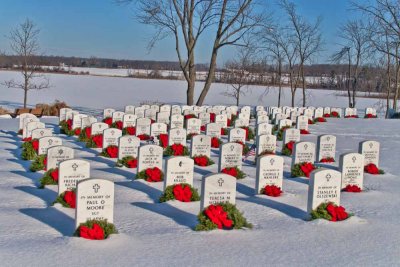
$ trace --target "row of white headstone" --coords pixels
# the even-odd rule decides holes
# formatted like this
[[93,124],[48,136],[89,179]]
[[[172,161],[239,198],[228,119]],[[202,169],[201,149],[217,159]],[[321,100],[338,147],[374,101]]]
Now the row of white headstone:
[[[73,159],[73,150],[67,147],[63,147],[58,137],[52,137],[52,133],[51,129],[46,129],[42,123],[33,117],[28,116],[25,119],[22,115],[22,128],[20,123],[20,128],[24,129],[25,137],[39,138],[39,154],[47,154],[49,167],[58,166],[60,174],[60,178],[59,193],[72,189],[78,184],[82,184],[82,186],[78,186],[77,219],[77,226],[82,222],[89,218],[105,218],[112,222],[112,201],[114,193],[113,185],[107,185],[108,181],[101,179],[91,179],[81,183],[77,183],[79,180],[83,180],[90,177],[90,167],[88,162],[80,160]],[[205,207],[212,203],[228,201],[234,203],[236,186],[236,179],[224,174],[215,174],[203,179],[202,184],[202,196],[201,206]],[[272,180],[276,185],[282,187],[283,159],[278,156],[266,156],[259,159],[257,166],[257,173],[256,192],[259,193],[261,188],[267,184],[266,181],[262,184],[261,173],[265,181],[269,180],[272,185]],[[193,160],[185,157],[178,157],[167,160],[165,186],[176,183],[186,182],[192,184],[193,178]],[[224,154],[229,162],[237,166],[241,166],[242,145],[235,143],[227,143],[220,147],[220,152],[219,171],[224,166],[234,166],[232,165],[224,165]],[[318,193],[317,172],[325,175],[325,179],[329,182],[331,176],[337,177],[337,173],[330,173],[336,171],[324,170],[318,170],[312,174],[309,197],[312,203],[308,205],[315,208],[318,202],[311,199],[315,193],[315,198],[321,200],[321,196]],[[295,145],[294,153],[292,162],[307,160],[307,153],[302,152],[297,147],[308,145],[306,141]],[[159,146],[149,145],[140,147],[140,141],[135,150],[128,146],[130,151],[138,151],[138,156],[140,160],[139,151],[143,150],[142,155],[147,155],[151,149]],[[352,155],[347,159],[344,154],[341,158],[341,168],[343,173],[343,162],[360,162],[359,158],[355,159],[356,155]],[[369,152],[370,158],[374,158],[378,167],[379,155],[379,144],[377,144],[378,152]],[[339,201],[333,201],[339,204],[340,200],[340,190],[343,186],[341,178],[338,193],[328,195],[338,197]],[[195,136],[193,140],[200,139],[210,139],[212,135]],[[348,167],[350,172],[354,177],[355,167]],[[160,161],[162,166],[162,147],[157,157],[161,157]],[[243,141],[243,132],[238,133],[239,139]],[[229,141],[235,141],[234,134],[230,135]],[[108,215],[96,216],[102,213],[103,209]],[[231,190],[233,181],[235,182],[235,190]],[[262,139],[260,134],[257,139],[259,144]],[[102,206],[107,201],[108,209]],[[106,188],[102,195],[100,188]],[[184,171],[180,170],[177,166],[184,167]],[[124,136],[126,140],[134,137]],[[78,204],[80,198],[84,203]],[[270,137],[274,135],[264,134],[265,136]],[[238,127],[237,131],[245,131]],[[32,122],[37,123],[26,127]],[[267,168],[268,162],[272,168]],[[78,207],[86,206],[83,210]],[[338,179],[333,177],[332,182]],[[119,138],[119,146],[121,143],[121,138]],[[102,134],[106,136],[104,129]],[[363,164],[361,164],[361,171],[363,168]],[[286,136],[286,140],[291,139]],[[192,156],[196,155],[192,151]],[[221,194],[221,190],[226,193]],[[238,159],[232,161],[232,158]],[[325,184],[322,188],[326,188]],[[83,216],[79,215],[82,212]],[[74,171],[78,173],[73,174]]]

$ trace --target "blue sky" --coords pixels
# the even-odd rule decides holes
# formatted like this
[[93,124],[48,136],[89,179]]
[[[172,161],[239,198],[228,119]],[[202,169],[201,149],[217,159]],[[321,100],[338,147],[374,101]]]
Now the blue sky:
[[[48,55],[82,56],[87,57],[91,56],[124,59],[176,60],[173,40],[169,39],[160,42],[149,54],[146,45],[152,33],[152,28],[138,23],[134,18],[133,10],[128,6],[118,6],[111,0],[0,0],[0,50],[9,52],[9,44],[5,35],[19,23],[23,22],[27,17],[33,20],[41,30],[40,37],[40,44],[43,52]],[[323,17],[322,29],[326,50],[322,52],[318,61],[323,62],[335,49],[335,45],[338,41],[337,37],[338,27],[349,18],[355,17],[349,9],[350,5],[348,0],[296,0],[300,15],[301,14],[308,19],[314,20],[319,14]],[[208,36],[204,36],[196,53],[198,57],[198,62],[209,62],[208,52],[210,47],[206,40]],[[235,49],[227,49],[220,54],[219,63],[223,62],[233,56]],[[283,22],[284,16],[278,11],[277,15]]]

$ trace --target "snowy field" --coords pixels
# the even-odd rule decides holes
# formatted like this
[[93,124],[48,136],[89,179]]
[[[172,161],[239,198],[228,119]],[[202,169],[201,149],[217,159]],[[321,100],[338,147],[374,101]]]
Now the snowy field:
[[[28,99],[29,104],[42,103],[50,103],[57,99],[65,102],[76,109],[90,113],[95,111],[99,112],[104,108],[112,107],[121,110],[127,105],[137,105],[144,101],[156,101],[173,104],[186,104],[186,83],[182,81],[141,79],[114,77],[86,76],[80,75],[46,74],[49,78],[52,88],[40,91],[30,91]],[[259,105],[270,106],[277,105],[278,90],[274,88],[267,88],[259,86],[250,86],[246,95],[241,98],[241,105]],[[335,96],[335,91],[321,90],[308,90],[307,104],[315,106],[347,107],[348,101],[346,97]],[[0,106],[11,108],[21,107],[23,98],[23,91],[18,89],[9,89],[0,84]],[[220,104],[236,104],[235,100],[221,95],[230,86],[225,84],[213,84],[206,98],[205,104],[215,105]],[[379,111],[383,102],[376,99],[358,98],[357,106],[362,112],[365,107],[374,107]],[[0,83],[5,80],[21,79],[19,72],[0,71]],[[283,92],[283,105],[290,105],[291,93],[287,87]],[[302,106],[302,93],[299,88],[296,93],[296,105]],[[204,83],[198,81],[196,85],[195,100],[196,101]],[[264,98],[259,97],[267,92]]]
[[[327,123],[310,126],[310,135],[302,136],[302,140],[316,142],[319,134],[334,134],[337,138],[337,160],[340,154],[357,151],[359,141],[374,140],[381,143],[380,167],[386,171],[385,175],[376,176],[365,174],[363,193],[342,193],[341,204],[355,216],[345,221],[335,223],[321,220],[309,222],[306,214],[308,179],[290,177],[290,158],[285,156],[283,194],[279,199],[254,194],[256,167],[250,162],[245,162],[243,170],[249,176],[237,183],[237,206],[254,226],[252,230],[197,232],[193,231],[200,208],[200,202],[184,203],[175,201],[159,204],[158,199],[162,192],[162,183],[150,183],[143,181],[132,181],[135,170],[115,167],[115,160],[99,157],[97,149],[88,149],[74,137],[61,136],[65,145],[75,149],[75,158],[88,160],[91,164],[92,176],[115,181],[115,202],[114,223],[120,232],[103,241],[94,241],[73,237],[74,227],[74,210],[51,204],[57,196],[57,186],[48,186],[44,189],[37,189],[38,182],[44,172],[34,173],[29,171],[30,162],[20,160],[22,140],[16,134],[18,127],[18,119],[0,119],[0,252],[1,266],[289,266],[398,266],[400,261],[400,211],[396,210],[400,203],[400,173],[397,169],[400,156],[400,125],[397,120],[371,119],[328,119]],[[169,103],[184,103],[185,84],[178,81],[145,80],[84,76],[49,75],[54,87],[46,91],[31,93],[30,103],[51,101],[60,99],[75,107],[85,107],[95,110],[105,107],[121,108],[128,104],[136,104],[145,100],[156,100]],[[311,90],[310,104],[318,106],[346,106],[346,98],[336,98],[326,91]],[[231,100],[220,95],[226,85],[213,85],[207,100],[208,104],[231,104]],[[5,91],[1,88],[1,106],[20,105],[21,91]],[[195,167],[194,187],[200,189],[201,176],[217,172],[217,164],[205,168]],[[242,99],[244,104],[259,105],[257,99],[263,88],[252,87],[252,94]],[[58,134],[58,118],[41,119]],[[275,105],[275,92],[271,93],[264,98],[264,105]],[[359,108],[373,105],[376,100],[360,99]],[[14,72],[0,72],[0,80],[16,77]],[[218,149],[212,149],[212,159],[218,164]],[[332,165],[319,165],[330,168],[338,168],[336,163]],[[281,150],[282,142],[278,141],[277,151]],[[286,104],[290,95],[286,92]]]
[[[323,263],[328,266],[362,265],[367,266],[379,265],[394,266],[400,262],[399,206],[400,180],[397,166],[400,155],[400,126],[396,120],[330,119],[324,124],[310,126],[312,134],[302,139],[315,142],[318,134],[333,134],[337,136],[337,156],[342,153],[356,151],[359,140],[371,139],[381,142],[381,167],[386,171],[386,175],[376,176],[365,174],[364,193],[342,193],[342,205],[356,215],[345,221],[336,223],[318,220],[308,223],[306,211],[308,180],[299,178],[290,178],[290,159],[285,157],[283,196],[276,198],[252,195],[255,181],[255,167],[249,163],[244,163],[244,170],[248,177],[237,182],[237,206],[255,226],[253,230],[198,232],[193,231],[199,209],[200,202],[184,203],[174,201],[161,204],[157,203],[162,191],[162,183],[149,183],[142,181],[132,181],[134,170],[114,168],[115,161],[97,156],[98,150],[88,149],[71,137],[62,136],[67,146],[75,148],[76,157],[91,161],[92,176],[115,180],[115,223],[120,233],[104,241],[93,241],[72,237],[74,229],[74,211],[60,206],[50,207],[56,196],[56,186],[50,186],[45,189],[36,189],[42,173],[29,173],[29,163],[19,160],[21,142],[15,133],[18,127],[17,120],[2,119],[0,123],[0,165],[1,227],[0,234],[2,266],[83,266],[152,266],[222,266],[281,265],[319,266]],[[194,186],[199,189],[201,176],[217,171],[217,164],[206,168],[196,167]],[[44,119],[47,125],[58,128],[56,119]],[[217,150],[213,150],[213,160],[217,162]]]

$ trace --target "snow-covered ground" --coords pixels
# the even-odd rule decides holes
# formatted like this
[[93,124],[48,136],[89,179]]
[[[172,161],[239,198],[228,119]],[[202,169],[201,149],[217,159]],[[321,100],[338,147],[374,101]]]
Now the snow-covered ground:
[[[72,237],[74,230],[74,210],[51,205],[56,197],[56,186],[37,189],[38,182],[44,172],[34,173],[29,171],[30,162],[20,160],[21,140],[17,135],[18,119],[0,119],[0,252],[1,266],[260,266],[286,266],[290,265],[303,266],[397,266],[400,261],[400,234],[399,227],[400,211],[396,210],[400,203],[400,173],[397,168],[400,156],[400,125],[397,120],[371,119],[328,119],[327,123],[310,126],[311,136],[302,136],[302,140],[316,142],[319,134],[332,134],[337,136],[337,159],[341,153],[357,151],[359,142],[367,139],[379,141],[381,145],[380,167],[386,171],[386,175],[374,176],[366,174],[363,193],[342,193],[341,204],[355,215],[348,220],[335,223],[320,220],[309,222],[306,214],[308,180],[300,178],[290,178],[290,158],[285,157],[283,195],[278,198],[253,195],[256,175],[255,166],[248,162],[244,163],[244,172],[249,176],[237,183],[237,206],[254,226],[252,230],[197,232],[193,231],[200,208],[200,202],[184,203],[173,201],[160,204],[158,199],[162,192],[162,183],[149,183],[142,181],[132,181],[135,170],[115,167],[115,160],[98,157],[98,150],[86,148],[73,137],[61,135],[66,145],[75,149],[75,157],[91,161],[92,176],[109,179],[115,182],[115,203],[114,222],[120,233],[105,241],[93,241]],[[96,111],[105,107],[123,108],[126,104],[137,104],[142,101],[153,100],[170,103],[185,103],[185,84],[179,81],[149,80],[104,77],[57,75],[49,75],[54,88],[44,91],[30,93],[29,103],[48,102],[59,99],[88,111]],[[317,106],[346,106],[346,98],[334,97],[330,91],[310,90],[310,104]],[[262,103],[257,100],[264,87],[251,87],[252,93],[243,98],[243,104],[258,105],[276,105],[276,92],[272,89]],[[0,106],[19,107],[22,96],[22,91],[7,89],[0,86],[1,98]],[[206,102],[210,104],[230,104],[234,101],[220,95],[227,85],[215,84],[211,90]],[[217,171],[217,164],[206,168],[195,167],[194,186],[199,189],[202,176]],[[58,120],[54,118],[43,118],[44,122],[58,133]],[[359,108],[373,106],[375,99],[359,99]],[[0,81],[17,77],[15,72],[0,72]],[[213,149],[212,159],[218,163],[218,150]],[[285,104],[289,104],[289,92],[285,91]],[[279,152],[282,144],[278,142]]]
[[[29,104],[42,103],[50,103],[57,99],[65,102],[75,108],[88,112],[98,111],[103,108],[112,107],[122,110],[127,105],[137,105],[144,101],[158,101],[164,103],[177,103],[182,104],[186,103],[186,85],[185,81],[169,80],[157,80],[111,77],[53,74],[45,74],[49,77],[52,88],[39,91],[30,91],[28,98]],[[7,89],[1,82],[12,79],[21,79],[19,72],[0,71],[0,106],[12,109],[20,107],[23,99],[23,91],[18,89]],[[267,89],[261,86],[249,86],[247,94],[241,98],[241,105],[261,105],[268,106],[277,105],[278,90],[274,88]],[[321,90],[308,90],[307,105],[319,106],[347,107],[348,102],[346,97],[335,96],[335,91]],[[235,100],[222,95],[230,86],[225,84],[213,84],[206,98],[205,104],[236,104]],[[362,112],[365,107],[374,107],[379,111],[384,102],[377,99],[358,98],[357,106]],[[290,105],[291,93],[287,87],[283,92],[283,105]],[[195,95],[195,101],[202,90],[203,83],[197,81]],[[296,105],[302,105],[301,89],[297,90]],[[261,94],[265,96],[260,98]]]
[[[400,238],[399,223],[400,213],[397,209],[400,204],[400,174],[397,168],[400,155],[400,125],[397,120],[329,119],[327,123],[310,126],[312,134],[301,139],[315,142],[318,134],[333,134],[337,136],[337,158],[341,153],[356,151],[360,140],[371,139],[381,142],[381,166],[387,174],[379,176],[365,175],[364,193],[342,193],[342,205],[356,215],[345,221],[336,223],[319,220],[308,222],[306,212],[308,180],[300,178],[289,178],[290,158],[285,157],[283,196],[276,198],[252,195],[255,182],[255,167],[249,163],[244,163],[244,170],[249,176],[237,183],[237,206],[254,226],[252,230],[193,232],[200,206],[200,202],[182,203],[174,201],[161,204],[157,202],[162,190],[162,183],[149,183],[142,181],[132,181],[134,170],[114,167],[115,161],[98,156],[98,151],[86,148],[74,138],[62,135],[65,144],[74,148],[76,157],[91,161],[92,177],[100,177],[115,181],[115,205],[114,222],[120,233],[104,241],[93,241],[72,237],[74,229],[74,210],[50,205],[56,199],[56,186],[37,189],[38,181],[42,174],[28,172],[29,162],[19,160],[21,140],[15,133],[18,127],[18,120],[2,119],[0,123],[0,226],[0,250],[1,266],[257,266],[261,265],[332,266],[396,266],[400,261]],[[216,165],[205,168],[195,168],[194,186],[199,189],[202,176],[216,171]],[[57,119],[42,119],[57,132]],[[217,162],[217,150],[213,150],[213,160]]]

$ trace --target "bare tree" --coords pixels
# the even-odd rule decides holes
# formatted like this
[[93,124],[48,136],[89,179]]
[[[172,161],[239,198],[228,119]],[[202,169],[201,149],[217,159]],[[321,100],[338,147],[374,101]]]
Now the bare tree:
[[[360,20],[355,20],[353,21],[349,21],[340,28],[339,32],[339,36],[345,43],[344,47],[340,51],[333,55],[333,61],[339,62],[342,58],[347,57],[348,61],[348,91],[349,107],[356,107],[356,95],[359,77],[362,65],[369,50],[370,43],[369,42],[370,38],[369,36],[369,32],[365,24]],[[351,91],[350,88],[350,83],[351,85]]]
[[276,25],[272,26],[268,24],[264,26],[260,32],[258,33],[260,38],[260,42],[262,42],[260,46],[266,50],[268,56],[271,56],[272,61],[276,63],[277,75],[276,79],[278,83],[278,107],[282,106],[281,105],[282,87],[282,73],[283,65],[285,57],[285,53],[284,49],[287,44],[283,37],[282,33],[283,31],[280,27]]
[[202,91],[197,101],[197,105],[202,105],[214,79],[217,61],[218,53],[221,48],[230,45],[236,45],[242,38],[247,33],[258,24],[260,16],[255,14],[254,8],[255,0],[140,0],[136,1],[130,0],[117,0],[117,2],[136,2],[138,7],[137,12],[137,17],[141,23],[153,26],[156,30],[149,44],[149,48],[153,47],[156,42],[167,37],[173,37],[175,42],[175,48],[180,66],[182,72],[187,82],[187,104],[192,105],[194,102],[194,91],[196,79],[196,62],[195,51],[199,38],[206,30],[210,30],[209,36],[215,36],[210,41],[212,45],[208,74]]
[[[396,81],[397,73],[399,72],[400,66],[398,58],[396,58],[396,52],[399,48],[399,43],[395,41],[394,36],[390,34],[386,26],[381,24],[381,21],[373,19],[370,23],[368,28],[370,32],[370,39],[371,45],[374,49],[376,54],[380,55],[380,59],[379,61],[381,68],[385,68],[385,74],[386,78],[383,84],[386,90],[386,118],[389,118],[390,101],[391,99],[392,93],[396,91],[396,88],[391,88],[396,86],[397,82]],[[393,81],[395,81],[393,86]]]
[[312,57],[320,51],[322,47],[322,38],[321,34],[320,29],[321,18],[319,16],[315,23],[310,23],[303,17],[298,14],[296,10],[296,6],[292,3],[286,0],[281,0],[280,4],[283,9],[287,14],[289,18],[289,27],[293,33],[293,40],[296,44],[299,62],[299,72],[298,74],[301,79],[302,85],[303,100],[302,103],[304,108],[306,105],[306,81],[305,77],[304,68],[305,63],[312,59]]
[[400,55],[399,51],[400,43],[400,0],[375,0],[371,1],[353,1],[352,3],[355,8],[360,11],[364,14],[370,17],[380,25],[384,29],[385,33],[389,38],[395,49],[386,50],[391,57],[393,57],[395,65],[395,73],[394,84],[395,88],[393,96],[393,109],[397,112],[397,104],[400,92]]
[[226,91],[222,93],[222,95],[236,99],[236,105],[239,106],[240,102],[240,97],[245,96],[248,90],[248,84],[252,81],[250,81],[252,73],[251,74],[250,70],[253,60],[254,50],[255,49],[247,46],[245,47],[240,47],[237,54],[233,60],[229,61],[225,64],[225,69],[227,70],[226,77],[226,81],[229,85]]
[[137,19],[142,23],[155,27],[155,33],[149,43],[149,50],[159,41],[167,37],[173,37],[175,41],[175,48],[182,73],[187,83],[187,104],[192,106],[194,99],[194,91],[196,78],[195,51],[196,46],[200,37],[205,30],[216,22],[217,15],[215,9],[218,1],[214,0],[140,0],[136,1],[130,0],[120,0],[119,2],[136,2],[138,11]]
[[[50,86],[48,78],[37,72],[38,68],[37,64],[39,49],[38,38],[39,30],[31,20],[26,19],[26,21],[10,32],[9,38],[11,43],[10,44],[12,50],[18,58],[19,64],[18,68],[20,68],[23,78],[23,82],[19,82],[14,80],[5,81],[3,84],[9,88],[23,89],[24,93],[24,109],[27,105],[27,101],[28,91],[33,90],[40,90],[51,87]],[[39,82],[35,81],[39,80]]]
[[286,30],[282,35],[282,40],[281,45],[287,66],[287,72],[289,76],[289,82],[291,93],[291,106],[294,107],[295,105],[295,97],[298,86],[299,80],[299,74],[298,67],[296,70],[296,66],[298,63],[298,47],[295,41],[293,36],[290,32]]
[[252,0],[218,0],[218,8],[215,13],[218,14],[217,30],[212,49],[208,73],[205,84],[196,104],[200,106],[202,105],[214,79],[218,54],[223,47],[234,45],[243,45],[239,42],[248,34],[263,21],[265,16],[262,12],[258,13],[256,11],[256,1]]

